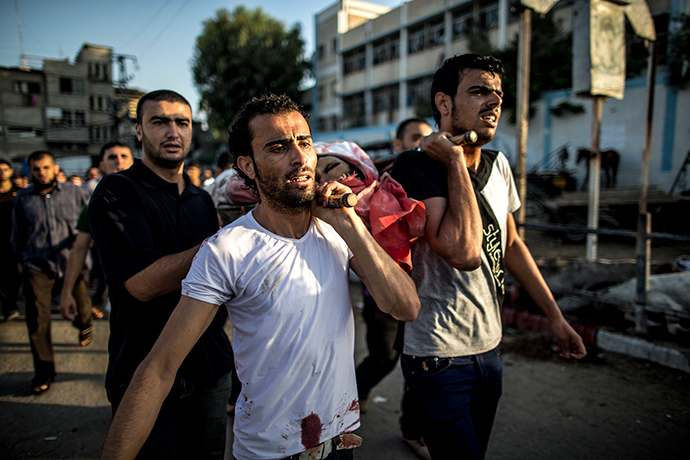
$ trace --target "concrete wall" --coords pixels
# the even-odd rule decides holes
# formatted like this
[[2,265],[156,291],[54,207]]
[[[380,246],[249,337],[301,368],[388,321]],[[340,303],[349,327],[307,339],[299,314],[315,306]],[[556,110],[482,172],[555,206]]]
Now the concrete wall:
[[[592,100],[573,97],[570,90],[550,92],[534,103],[537,114],[530,120],[527,159],[528,167],[544,160],[550,153],[567,144],[569,152],[567,166],[576,176],[579,183],[584,177],[586,169],[585,164],[575,165],[576,149],[580,147],[589,148],[591,144]],[[600,149],[616,149],[621,157],[617,179],[618,186],[623,187],[639,186],[643,151],[645,142],[646,110],[646,78],[637,78],[626,81],[624,100],[610,99],[603,104]],[[657,78],[655,90],[655,101],[653,113],[650,171],[650,184],[669,190],[690,148],[690,128],[687,108],[690,103],[690,88],[679,90],[664,86],[664,75]],[[515,157],[515,127],[507,123],[507,116],[501,120],[497,141],[504,146],[513,165]],[[550,113],[550,109],[564,101],[583,106],[586,113],[557,117]]]

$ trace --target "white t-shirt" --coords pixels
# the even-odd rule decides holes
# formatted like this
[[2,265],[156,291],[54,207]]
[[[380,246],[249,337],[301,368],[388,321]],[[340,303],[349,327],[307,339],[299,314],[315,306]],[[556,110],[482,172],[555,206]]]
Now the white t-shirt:
[[238,219],[215,234],[200,249],[182,286],[182,294],[209,303],[226,306],[234,327],[233,346],[237,371],[242,387],[235,411],[233,455],[239,460],[258,459],[278,459],[301,452],[339,434],[359,428],[359,408],[354,369],[354,322],[350,300],[348,272],[351,253],[346,244],[330,225],[313,217],[309,231],[300,239],[290,239],[271,233],[257,223],[252,212]]

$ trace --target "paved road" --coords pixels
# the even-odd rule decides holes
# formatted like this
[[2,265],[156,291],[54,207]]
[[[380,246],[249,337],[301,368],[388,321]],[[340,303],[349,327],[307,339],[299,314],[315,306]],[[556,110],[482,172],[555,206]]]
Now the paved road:
[[[505,459],[685,459],[690,448],[690,375],[615,354],[597,355],[596,351],[584,363],[569,363],[553,358],[548,339],[538,334],[513,336],[509,335],[504,342],[505,381],[504,391],[488,454],[488,460]],[[87,348],[77,347],[77,331],[57,315],[53,315],[53,335],[56,351],[58,379],[48,393],[38,396],[31,395],[29,385],[32,374],[31,358],[24,321],[0,325],[0,459],[97,459],[110,421],[110,410],[102,385],[107,362],[106,350],[108,327],[105,321],[95,322],[94,342]],[[398,432],[399,402],[402,386],[401,370],[396,369],[372,392],[378,401],[362,419],[362,426],[358,431],[365,443],[356,453],[357,459],[417,459],[400,438]],[[363,329],[360,311],[355,309],[357,321],[357,359],[364,354]]]

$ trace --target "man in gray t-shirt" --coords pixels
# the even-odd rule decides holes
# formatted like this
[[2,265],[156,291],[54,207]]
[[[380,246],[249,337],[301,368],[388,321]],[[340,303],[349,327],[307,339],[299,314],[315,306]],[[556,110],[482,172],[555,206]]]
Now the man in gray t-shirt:
[[[422,306],[417,320],[401,327],[398,339],[404,376],[414,404],[420,415],[424,438],[432,458],[484,459],[502,387],[502,366],[497,346],[502,338],[500,309],[504,293],[504,272],[507,268],[516,280],[524,287],[547,316],[560,345],[561,357],[579,359],[587,355],[582,340],[563,317],[525,244],[518,236],[512,214],[520,205],[509,164],[503,153],[481,149],[495,136],[502,105],[502,63],[495,58],[471,55],[449,58],[434,76],[431,91],[432,110],[440,131],[421,140],[421,151],[402,152],[393,167],[392,175],[405,189],[409,197],[423,201],[427,210],[425,233],[412,247],[413,276]],[[477,132],[478,140],[474,144],[457,146],[449,138],[471,131]]]

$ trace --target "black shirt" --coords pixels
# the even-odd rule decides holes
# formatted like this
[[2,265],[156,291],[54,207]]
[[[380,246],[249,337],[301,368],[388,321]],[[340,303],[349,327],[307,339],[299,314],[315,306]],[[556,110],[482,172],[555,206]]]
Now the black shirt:
[[[185,173],[186,184],[183,194],[179,194],[177,185],[163,180],[139,160],[135,160],[134,165],[128,170],[104,177],[92,197],[88,209],[88,218],[92,236],[100,259],[109,289],[111,305],[109,353],[110,357],[106,380],[106,389],[130,382],[136,368],[149,352],[157,339],[180,298],[180,289],[145,302],[138,301],[123,286],[127,280],[162,257],[192,248],[216,232],[219,226],[216,211],[210,196],[200,188],[192,185]],[[229,341],[222,328],[228,313],[221,307],[211,324],[188,355],[179,370],[178,377],[188,379],[201,386],[212,383],[231,370],[233,366]]]

